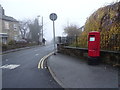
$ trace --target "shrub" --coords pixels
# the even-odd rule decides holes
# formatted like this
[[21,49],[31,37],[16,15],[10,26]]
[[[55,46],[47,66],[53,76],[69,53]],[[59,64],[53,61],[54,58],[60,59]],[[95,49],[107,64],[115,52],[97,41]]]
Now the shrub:
[[2,51],[4,51],[8,49],[8,46],[6,44],[2,44]]
[[115,50],[120,51],[120,2],[117,2],[117,3],[110,5],[100,8],[90,16],[87,20],[85,24],[84,30],[81,35],[78,39],[79,43],[78,44],[81,48],[82,46],[86,47],[87,45],[87,41],[88,33],[91,31],[99,31],[101,34],[101,49],[112,50],[117,51]]
[[14,40],[10,40],[12,41],[9,41],[8,45],[15,45],[16,43],[16,41]]

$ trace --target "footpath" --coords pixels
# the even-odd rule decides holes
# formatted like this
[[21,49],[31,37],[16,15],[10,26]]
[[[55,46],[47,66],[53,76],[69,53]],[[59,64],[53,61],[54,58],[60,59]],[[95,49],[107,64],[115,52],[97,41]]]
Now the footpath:
[[1,52],[3,51],[0,51],[0,55],[12,52],[18,51],[26,49],[28,49],[41,46],[43,45],[34,45],[36,46],[32,46],[20,48],[13,49],[5,51]]
[[88,65],[86,61],[86,60],[81,59],[73,57],[70,56],[57,53],[57,55],[53,55],[48,58],[47,60],[47,64],[50,72],[55,80],[64,88],[118,88],[118,70],[114,67],[107,65],[99,64],[101,65]]

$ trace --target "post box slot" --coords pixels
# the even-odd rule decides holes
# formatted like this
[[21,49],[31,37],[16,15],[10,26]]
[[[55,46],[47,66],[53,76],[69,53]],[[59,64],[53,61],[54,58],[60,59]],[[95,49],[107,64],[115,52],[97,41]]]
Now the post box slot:
[[90,37],[89,41],[95,41],[95,37]]
[[95,37],[95,35],[90,35],[90,37]]

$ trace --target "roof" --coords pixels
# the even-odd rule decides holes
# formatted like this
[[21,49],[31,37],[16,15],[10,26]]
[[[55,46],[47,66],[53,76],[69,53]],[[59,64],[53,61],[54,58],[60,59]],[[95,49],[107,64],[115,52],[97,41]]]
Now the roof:
[[19,22],[17,20],[12,17],[8,16],[5,15],[5,11],[1,5],[0,6],[0,19],[13,22]]
[[4,20],[14,22],[19,22],[17,20],[12,17],[4,15],[2,15],[2,20]]

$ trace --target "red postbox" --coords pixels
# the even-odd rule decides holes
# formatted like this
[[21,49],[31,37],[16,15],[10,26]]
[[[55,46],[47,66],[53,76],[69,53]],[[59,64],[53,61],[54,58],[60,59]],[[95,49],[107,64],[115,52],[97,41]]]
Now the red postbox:
[[94,62],[92,61],[96,62],[99,61],[97,59],[99,58],[100,54],[100,32],[94,31],[93,31],[89,33],[88,38],[88,55],[89,57],[88,58],[89,62]]

